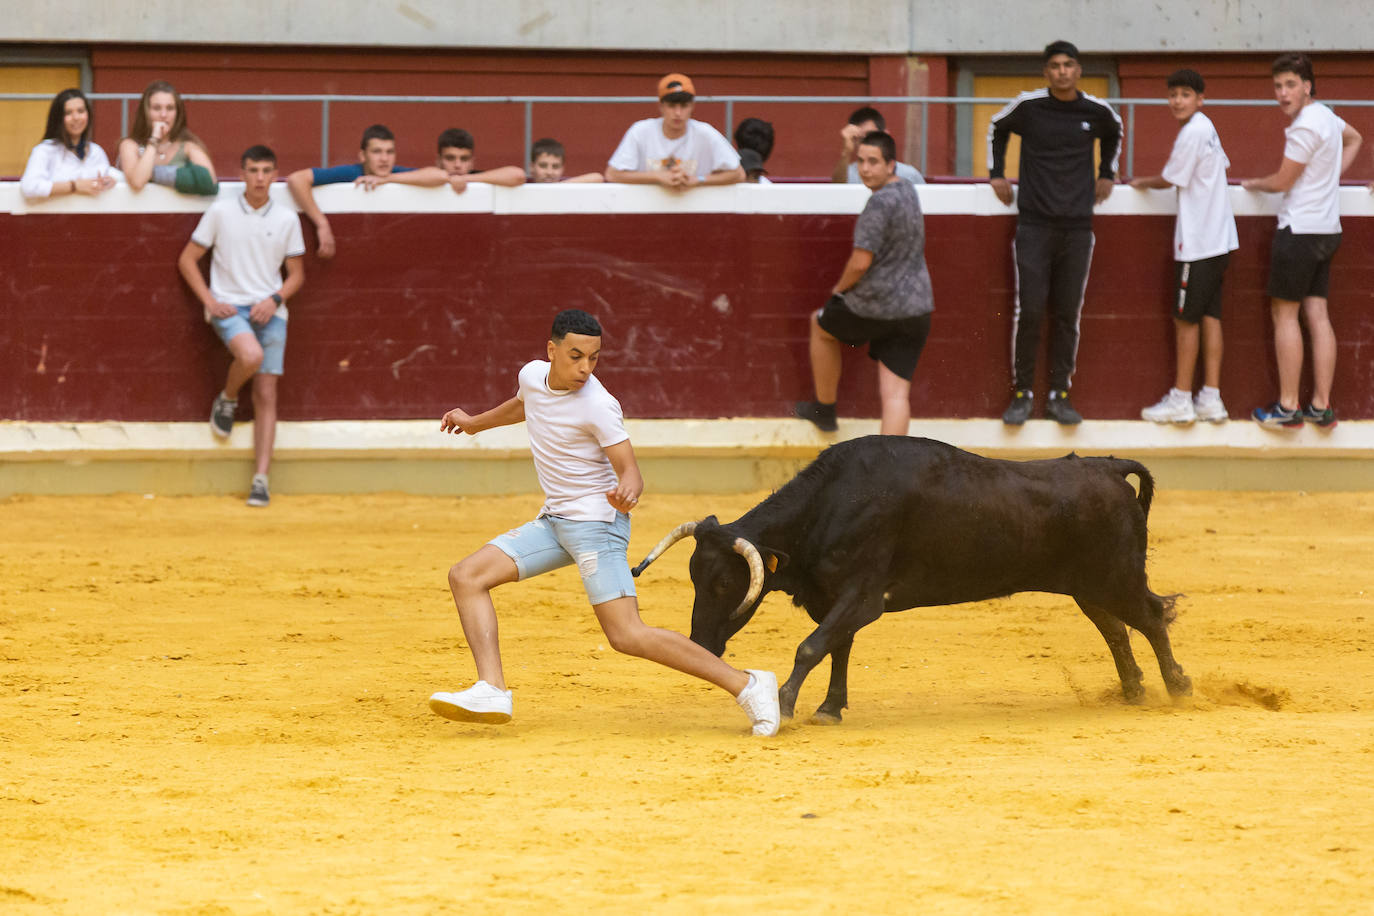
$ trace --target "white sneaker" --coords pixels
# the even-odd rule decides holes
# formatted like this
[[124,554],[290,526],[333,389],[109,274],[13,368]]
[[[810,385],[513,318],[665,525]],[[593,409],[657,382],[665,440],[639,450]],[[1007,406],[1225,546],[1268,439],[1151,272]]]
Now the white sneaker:
[[1192,424],[1196,418],[1194,404],[1189,393],[1173,388],[1156,404],[1141,410],[1142,419],[1157,423]]
[[1196,419],[1215,423],[1224,423],[1230,418],[1219,394],[1206,399],[1200,392],[1194,399],[1193,403]]
[[750,677],[748,684],[737,698],[737,702],[751,718],[753,735],[769,737],[778,734],[780,715],[777,678],[772,672],[757,670],[746,670]]
[[458,692],[436,692],[429,698],[429,706],[435,713],[449,720],[490,724],[503,724],[510,721],[513,711],[512,693],[508,690],[501,690],[480,679],[471,688]]

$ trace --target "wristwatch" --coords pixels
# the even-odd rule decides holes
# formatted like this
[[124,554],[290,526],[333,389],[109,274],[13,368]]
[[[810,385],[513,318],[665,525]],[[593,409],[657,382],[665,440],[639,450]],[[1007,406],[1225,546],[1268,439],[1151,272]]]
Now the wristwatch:
[[271,297],[278,307],[284,305],[284,300],[280,293],[276,292],[271,293]]

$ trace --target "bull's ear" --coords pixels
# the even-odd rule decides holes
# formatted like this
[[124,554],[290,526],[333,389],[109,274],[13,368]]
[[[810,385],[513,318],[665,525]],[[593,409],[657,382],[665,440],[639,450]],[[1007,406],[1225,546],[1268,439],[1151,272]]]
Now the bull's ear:
[[786,553],[761,546],[760,551],[766,569],[771,573],[775,573],[781,568],[785,567],[790,559]]

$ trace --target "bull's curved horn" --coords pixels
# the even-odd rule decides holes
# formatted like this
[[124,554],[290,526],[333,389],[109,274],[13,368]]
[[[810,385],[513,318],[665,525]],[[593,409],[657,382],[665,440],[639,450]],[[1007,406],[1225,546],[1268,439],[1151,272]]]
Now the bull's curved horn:
[[730,616],[731,619],[738,617],[746,611],[758,597],[762,589],[764,577],[764,570],[762,558],[755,546],[747,540],[737,537],[732,546],[733,551],[743,557],[749,565],[751,578],[749,588],[742,602]]
[[635,578],[670,547],[678,541],[693,534],[697,526],[697,522],[692,521],[680,524],[665,536],[638,565],[632,569],[632,574]]

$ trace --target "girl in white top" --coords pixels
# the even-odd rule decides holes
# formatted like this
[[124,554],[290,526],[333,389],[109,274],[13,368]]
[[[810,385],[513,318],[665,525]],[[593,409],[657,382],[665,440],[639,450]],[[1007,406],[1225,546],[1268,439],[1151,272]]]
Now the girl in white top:
[[21,180],[21,194],[30,201],[72,194],[96,195],[115,185],[108,158],[102,148],[90,140],[91,122],[89,103],[81,90],[73,88],[57,93],[50,106],[43,141],[33,149]]

